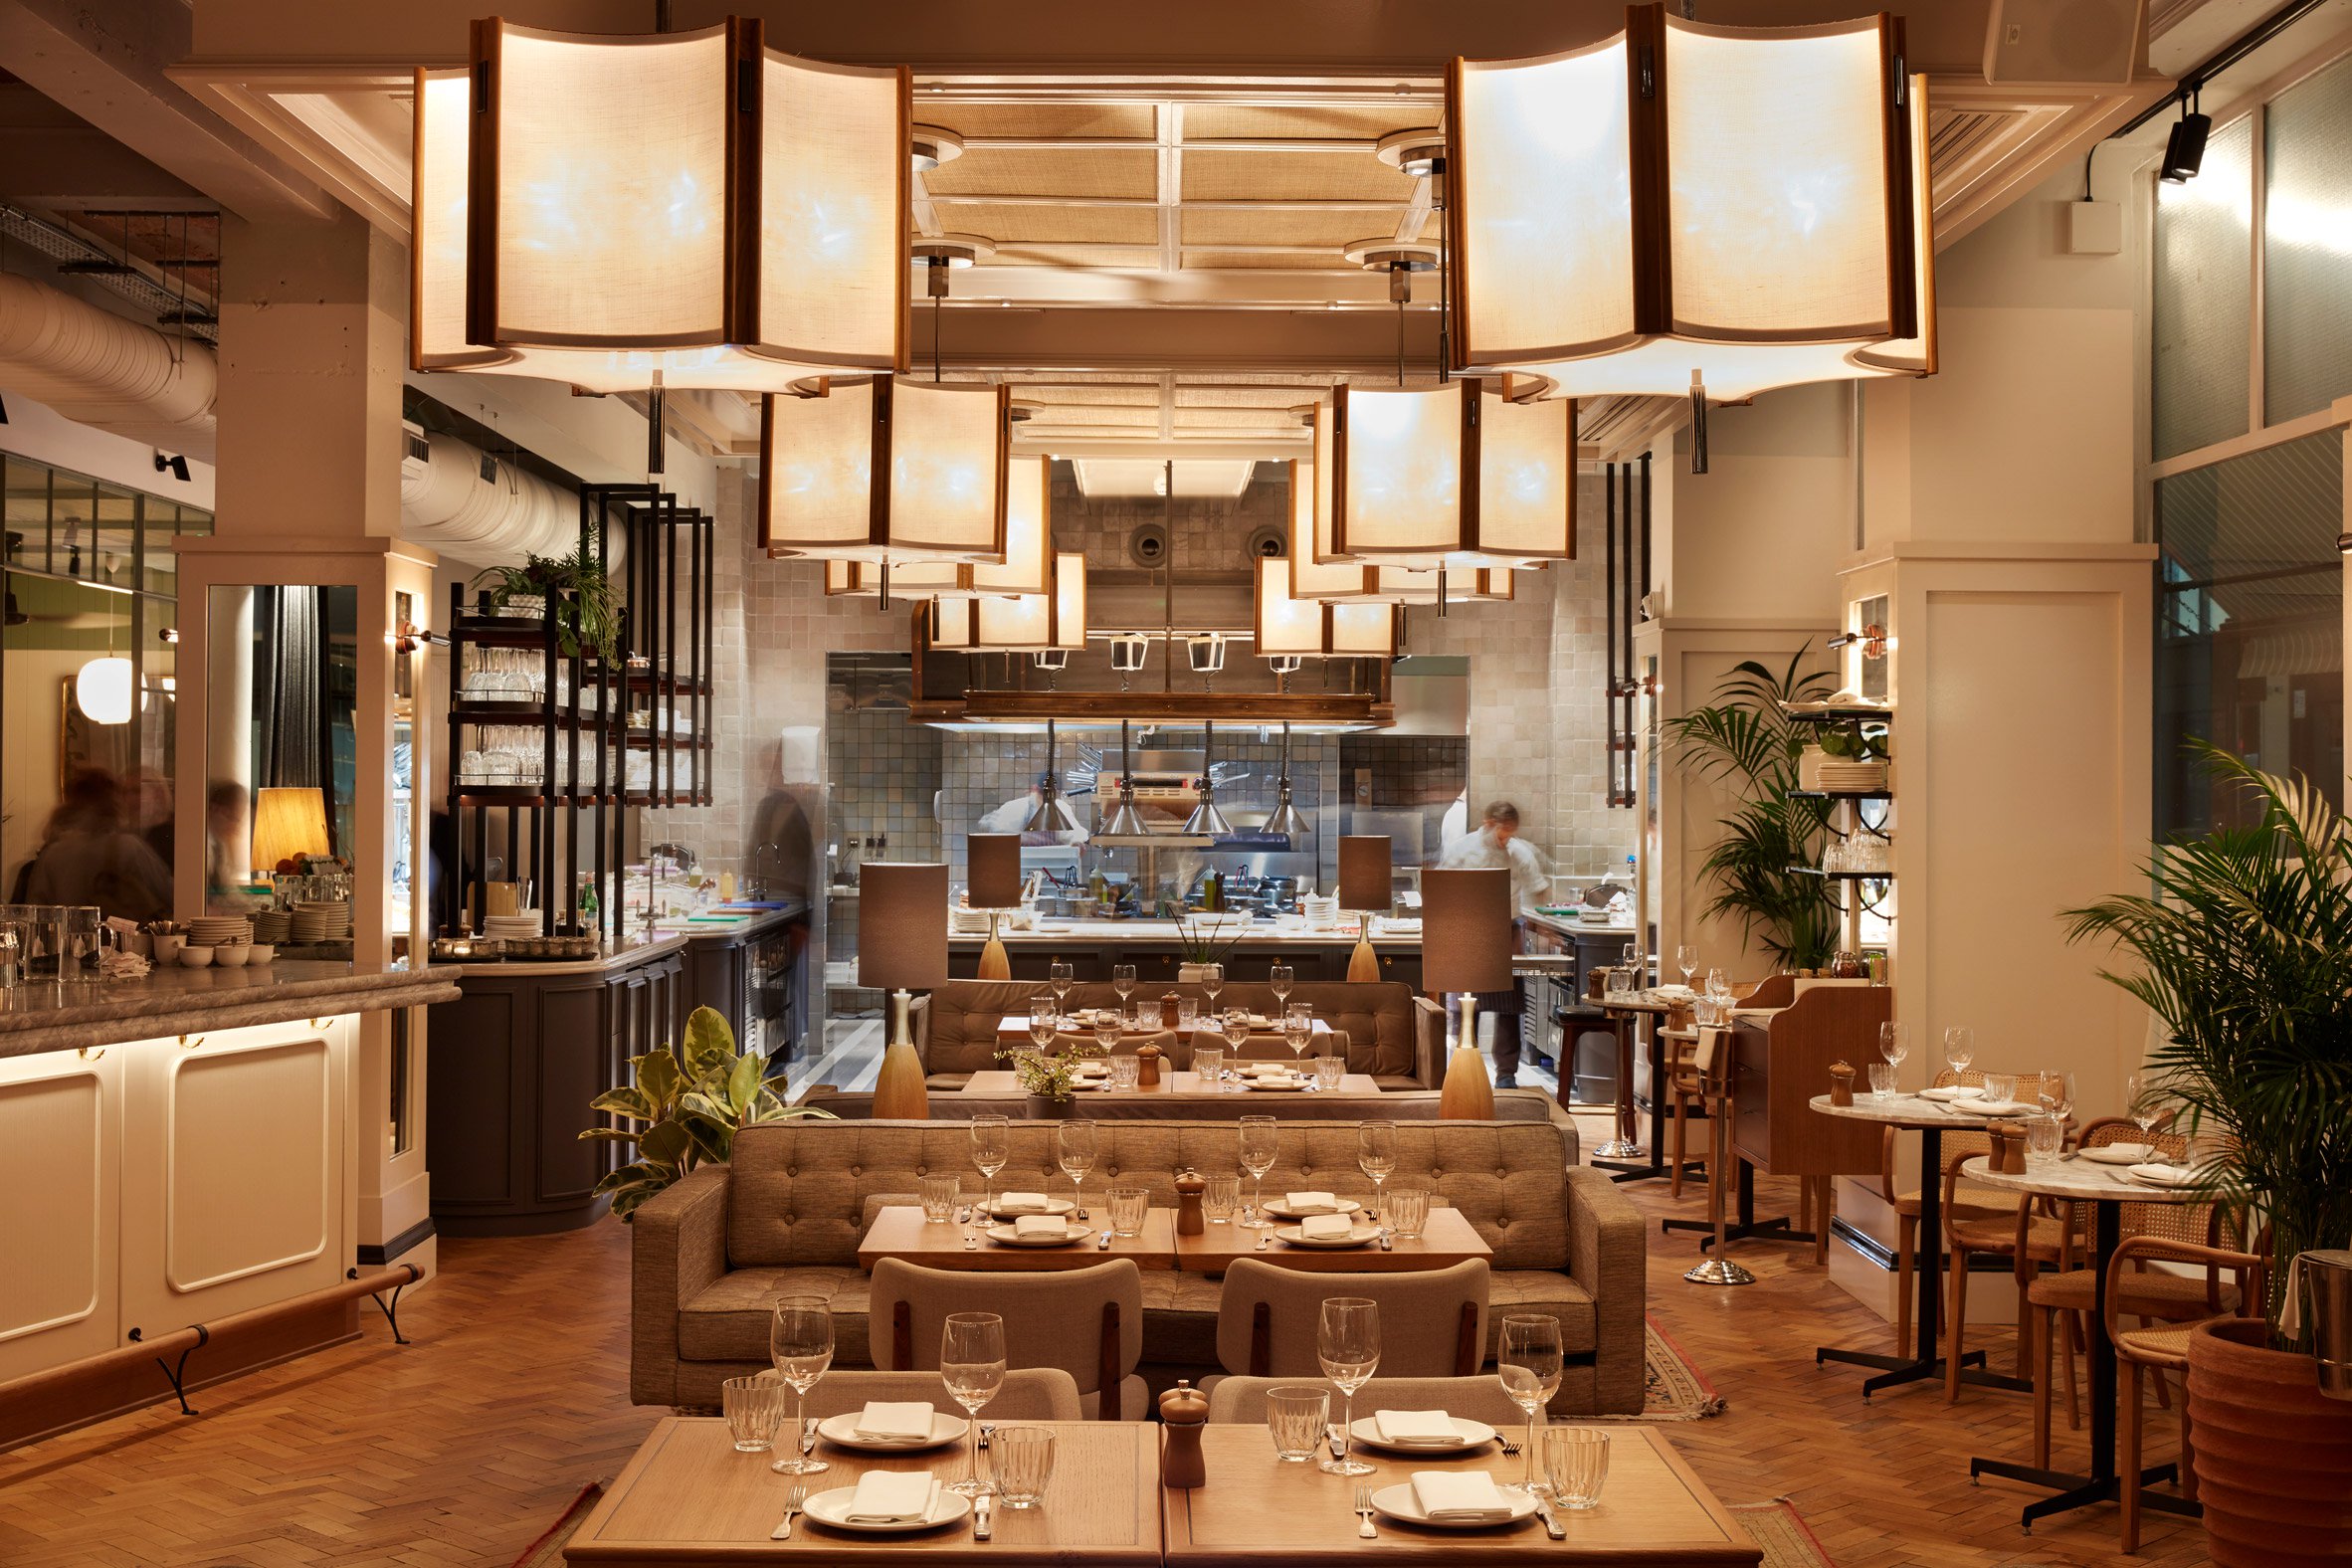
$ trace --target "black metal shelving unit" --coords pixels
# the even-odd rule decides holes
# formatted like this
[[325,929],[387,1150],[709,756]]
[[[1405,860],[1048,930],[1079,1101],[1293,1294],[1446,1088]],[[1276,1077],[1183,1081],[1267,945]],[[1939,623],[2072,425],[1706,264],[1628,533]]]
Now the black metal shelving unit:
[[[713,519],[651,485],[583,486],[579,539],[614,584],[619,613],[614,656],[560,648],[562,595],[537,620],[497,616],[468,604],[464,584],[453,585],[450,627],[453,672],[449,753],[460,893],[485,877],[490,818],[503,812],[510,880],[536,883],[542,934],[620,935],[630,808],[706,806],[712,802],[712,602],[715,559]],[[483,726],[537,727],[541,767],[538,780],[507,783],[468,780],[460,773],[468,732]],[[464,693],[476,652],[514,650],[537,653],[542,696],[531,700],[469,700]],[[577,889],[584,874],[600,891],[594,928],[582,920]],[[631,760],[647,758],[642,785],[632,780]]]

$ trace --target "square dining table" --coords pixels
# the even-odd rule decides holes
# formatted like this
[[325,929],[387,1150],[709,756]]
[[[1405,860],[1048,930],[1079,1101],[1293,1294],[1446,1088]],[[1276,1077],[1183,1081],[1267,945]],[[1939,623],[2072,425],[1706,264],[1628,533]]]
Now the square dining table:
[[1174,1210],[1161,1208],[1148,1209],[1142,1231],[1136,1237],[1112,1237],[1107,1249],[1096,1245],[1107,1230],[1107,1201],[1097,1194],[1085,1223],[1095,1234],[1080,1243],[1057,1247],[1011,1247],[988,1238],[982,1220],[929,1224],[918,1205],[884,1205],[859,1245],[859,1266],[869,1273],[879,1259],[889,1258],[941,1270],[1050,1272],[1081,1269],[1124,1257],[1144,1270],[1171,1270],[1177,1267]]
[[[1277,1058],[1289,1056],[1288,1042],[1275,1020],[1259,1015],[1241,1046],[1245,1055]],[[1031,1036],[1032,1014],[1012,1014],[999,1020],[998,1041],[1004,1049],[1030,1049],[1034,1043]],[[1144,1041],[1176,1033],[1178,1026],[1161,1024],[1156,1019],[1140,1031],[1122,1020],[1120,1033],[1124,1042]],[[1309,1059],[1321,1053],[1333,1032],[1327,1022],[1318,1018],[1311,1020],[1311,1039],[1305,1054]],[[1094,1038],[1094,1023],[1089,1018],[1078,1022],[1077,1028],[1062,1031],[1063,1038],[1082,1038],[1091,1043]],[[1212,1034],[1214,1044],[1228,1044],[1214,1025],[1195,1019],[1194,1034]]]
[[1170,1568],[1291,1568],[1300,1563],[1411,1561],[1448,1564],[1542,1564],[1559,1562],[1686,1568],[1759,1564],[1762,1553],[1749,1536],[1655,1429],[1612,1424],[1609,1475],[1598,1506],[1582,1512],[1556,1511],[1566,1538],[1554,1542],[1534,1517],[1506,1527],[1470,1530],[1438,1529],[1375,1519],[1376,1537],[1361,1539],[1352,1506],[1358,1486],[1378,1489],[1408,1482],[1415,1469],[1486,1469],[1499,1485],[1516,1484],[1527,1461],[1487,1450],[1484,1457],[1452,1462],[1358,1451],[1375,1473],[1355,1478],[1322,1473],[1314,1465],[1278,1462],[1264,1423],[1236,1423],[1204,1428],[1205,1487],[1165,1490],[1165,1559]]
[[[1283,1103],[1325,1093],[1319,1089],[1254,1090],[1234,1080],[1212,1086],[1193,1072],[1163,1069],[1158,1084],[1140,1085],[1133,1091],[1114,1090],[1106,1086],[1081,1088],[1078,1092],[1086,1101],[1129,1100],[1151,1095],[1157,1101],[1179,1102],[1198,1097],[1214,1097],[1221,1102],[1241,1098],[1263,1101],[1266,1113],[1279,1115]],[[985,1070],[973,1073],[957,1094],[967,1099],[1012,1099],[1026,1101],[1027,1093],[1011,1070]],[[1344,1074],[1338,1088],[1330,1092],[1349,1095],[1376,1096],[1383,1092],[1376,1078],[1368,1074]]]
[[[972,1514],[934,1528],[901,1534],[854,1533],[798,1517],[789,1541],[771,1539],[794,1479],[769,1470],[770,1455],[736,1453],[722,1419],[667,1418],[658,1424],[565,1547],[565,1562],[647,1568],[709,1568],[713,1564],[846,1563],[929,1565],[1066,1563],[1077,1558],[1108,1568],[1154,1568],[1162,1559],[1158,1425],[1138,1422],[1025,1423],[1058,1431],[1054,1474],[1039,1508],[994,1508],[992,1541],[975,1541]],[[831,1469],[804,1480],[810,1494],[854,1485],[868,1470],[933,1470],[943,1481],[963,1476],[966,1449],[955,1445],[915,1455],[872,1455],[821,1444],[816,1453]]]
[[[1274,1231],[1249,1229],[1236,1222],[1206,1225],[1202,1234],[1174,1236],[1176,1267],[1195,1273],[1223,1273],[1235,1259],[1248,1258],[1275,1266],[1309,1272],[1344,1273],[1415,1272],[1447,1268],[1472,1259],[1489,1260],[1492,1252],[1473,1226],[1458,1209],[1432,1207],[1421,1237],[1395,1238],[1386,1252],[1375,1244],[1343,1249],[1320,1249],[1287,1245],[1277,1237],[1277,1231],[1296,1222],[1278,1221]],[[1262,1247],[1261,1238],[1276,1238]]]

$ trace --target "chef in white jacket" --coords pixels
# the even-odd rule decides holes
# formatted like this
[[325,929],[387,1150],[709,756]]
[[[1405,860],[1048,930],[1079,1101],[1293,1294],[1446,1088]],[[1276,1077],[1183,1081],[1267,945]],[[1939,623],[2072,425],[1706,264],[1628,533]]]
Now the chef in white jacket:
[[[1519,812],[1512,802],[1497,800],[1484,807],[1482,827],[1446,845],[1439,863],[1445,869],[1502,869],[1509,872],[1514,908],[1523,911],[1535,909],[1550,882],[1535,848],[1518,838]],[[1521,1054],[1522,1000],[1515,984],[1511,990],[1476,995],[1477,1006],[1494,1019],[1493,1058],[1496,1087],[1514,1087]]]

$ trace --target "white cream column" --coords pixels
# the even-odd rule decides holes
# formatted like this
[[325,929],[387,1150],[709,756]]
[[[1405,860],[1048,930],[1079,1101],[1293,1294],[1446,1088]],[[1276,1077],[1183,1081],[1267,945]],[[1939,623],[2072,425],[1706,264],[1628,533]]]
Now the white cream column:
[[[407,254],[351,213],[327,222],[224,220],[216,530],[213,538],[180,542],[184,645],[221,654],[209,617],[213,586],[343,585],[357,590],[358,675],[353,843],[343,847],[355,870],[354,954],[361,967],[391,961],[392,795],[395,594],[408,593],[422,625],[434,626],[433,552],[404,544],[399,533],[402,388],[406,362]],[[349,1181],[358,1264],[408,1262],[433,1267],[424,1131],[425,1012],[360,1015]],[[178,755],[209,759],[251,709],[223,670],[181,681]],[[413,726],[412,838],[418,858],[410,937],[425,934],[425,817],[437,716],[420,709]],[[180,834],[174,875],[182,916],[202,908],[204,834]],[[176,781],[179,820],[202,822],[206,777],[192,765]],[[397,1067],[409,1120],[397,1142],[391,1124]],[[251,593],[223,595],[224,604],[242,604],[245,646],[250,646]],[[215,692],[227,702],[215,723]]]

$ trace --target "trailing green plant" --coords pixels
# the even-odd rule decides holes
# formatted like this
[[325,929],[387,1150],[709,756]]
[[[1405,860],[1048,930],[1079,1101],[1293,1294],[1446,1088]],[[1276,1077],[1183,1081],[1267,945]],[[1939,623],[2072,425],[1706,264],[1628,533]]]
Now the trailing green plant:
[[1080,1062],[1102,1058],[1108,1054],[1097,1044],[1075,1038],[1067,1051],[1049,1052],[1030,1047],[1004,1047],[995,1052],[995,1060],[1010,1064],[1017,1080],[1027,1093],[1055,1100],[1067,1100],[1073,1097],[1078,1066]]
[[1825,672],[1799,673],[1811,650],[1808,643],[1779,674],[1754,660],[1740,663],[1716,686],[1717,701],[1666,722],[1666,733],[1691,769],[1742,798],[1718,824],[1722,832],[1698,868],[1698,881],[1711,891],[1704,917],[1737,917],[1745,937],[1790,969],[1823,968],[1838,946],[1841,912],[1825,879],[1790,869],[1818,865],[1828,820],[1828,803],[1819,799],[1791,798],[1799,787],[1798,759],[1814,728],[1791,720],[1783,704],[1818,700],[1827,695],[1833,678]]
[[1178,939],[1184,962],[1193,964],[1222,963],[1232,950],[1247,922],[1212,919],[1198,922],[1189,915],[1180,915],[1177,920]]
[[786,1105],[781,1094],[782,1082],[765,1078],[766,1060],[755,1054],[740,1054],[726,1020],[711,1008],[698,1007],[688,1018],[683,1051],[675,1053],[668,1047],[628,1060],[633,1081],[596,1096],[591,1105],[633,1126],[586,1128],[579,1139],[635,1145],[636,1158],[603,1177],[593,1191],[612,1196],[612,1213],[627,1221],[638,1207],[699,1165],[730,1161],[735,1132],[746,1125],[788,1119],[836,1119],[818,1107]]
[[2266,774],[2220,747],[2194,741],[2208,770],[2245,790],[2257,820],[2157,846],[2148,867],[2152,895],[2117,895],[2063,913],[2069,941],[2103,937],[2138,959],[2138,973],[2105,975],[2163,1020],[2168,1038],[2148,1059],[2157,1096],[2185,1111],[2185,1131],[2215,1139],[2220,1153],[2202,1167],[2201,1194],[2270,1228],[2267,1315],[2275,1326],[2284,1297],[2286,1267],[2301,1251],[2343,1247],[2352,1236],[2352,829],[2307,778]]
[[559,648],[567,657],[587,652],[609,659],[618,654],[620,615],[617,590],[584,539],[567,554],[554,558],[529,553],[521,566],[493,566],[480,573],[475,580],[477,586],[494,582],[492,605],[503,606],[516,596],[542,596],[557,619]]

